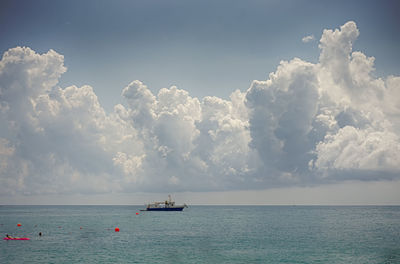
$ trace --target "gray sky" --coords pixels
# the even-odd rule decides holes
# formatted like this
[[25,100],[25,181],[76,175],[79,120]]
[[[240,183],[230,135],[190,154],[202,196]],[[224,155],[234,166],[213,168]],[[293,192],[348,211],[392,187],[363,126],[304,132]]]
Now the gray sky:
[[399,204],[400,156],[400,83],[399,72],[400,67],[398,2],[392,1],[335,1],[190,1],[2,1],[0,11],[0,49],[3,55],[0,65],[0,169],[0,195],[3,203],[70,204],[82,203],[123,204],[138,204],[172,192],[177,198],[199,204]]

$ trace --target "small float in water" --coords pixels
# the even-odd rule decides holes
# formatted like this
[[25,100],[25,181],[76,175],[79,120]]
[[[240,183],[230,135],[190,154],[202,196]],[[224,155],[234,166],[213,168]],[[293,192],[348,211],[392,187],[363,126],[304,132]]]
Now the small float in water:
[[171,199],[171,195],[168,195],[169,199],[165,201],[161,202],[156,202],[149,204],[146,205],[146,209],[140,211],[182,211],[183,209],[189,207],[185,204],[181,205],[176,205],[174,201]]

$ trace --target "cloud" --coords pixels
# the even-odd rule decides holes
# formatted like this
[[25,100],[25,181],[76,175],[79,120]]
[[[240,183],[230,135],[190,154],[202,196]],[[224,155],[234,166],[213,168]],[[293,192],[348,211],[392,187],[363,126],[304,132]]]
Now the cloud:
[[[400,100],[400,77],[377,78],[374,74],[374,58],[351,49],[359,34],[356,24],[350,21],[338,29],[323,31],[319,46],[321,51],[318,63],[310,63],[298,58],[281,62],[275,72],[270,73],[267,80],[254,81],[246,92],[236,91],[226,100],[211,96],[201,99],[193,97],[186,91],[176,87],[164,88],[154,95],[142,81],[133,81],[122,89],[122,102],[114,107],[114,111],[108,114],[100,104],[92,87],[86,85],[81,87],[71,86],[62,88],[57,85],[59,79],[66,70],[63,56],[52,50],[41,55],[26,47],[16,47],[5,52],[0,63],[0,133],[0,194],[101,193],[139,191],[201,191],[259,189],[288,186],[303,186],[350,180],[387,180],[400,178]],[[309,41],[310,35],[302,40]]]
[[359,169],[371,171],[397,171],[400,158],[400,146],[397,135],[389,131],[378,131],[370,128],[364,129],[359,129],[353,126],[346,126],[338,130],[336,134],[326,136],[324,141],[319,143],[316,148],[317,154],[317,158],[315,162],[315,166],[322,169],[337,169],[344,170],[348,169],[355,170]]
[[313,120],[318,111],[318,82],[316,74],[316,66],[296,58],[289,62],[282,61],[276,72],[269,75],[270,79],[266,81],[254,81],[247,93],[247,106],[250,110],[249,128],[251,135],[250,146],[257,150],[262,161],[260,176],[267,175],[261,180],[274,184],[278,184],[282,181],[298,181],[297,173],[308,173],[306,164],[313,158],[312,152],[318,138],[311,136],[313,132]]
[[255,81],[247,93],[247,102],[251,113],[250,117],[251,145],[258,150],[259,155],[263,162],[265,172],[276,176],[267,177],[266,182],[276,177],[272,183],[280,184],[287,179],[297,183],[319,183],[331,180],[344,179],[361,179],[398,178],[400,170],[397,165],[400,160],[398,153],[400,142],[398,135],[398,114],[390,115],[385,105],[390,101],[391,111],[397,112],[398,108],[385,95],[397,93],[400,86],[394,87],[389,83],[394,80],[392,76],[386,81],[372,76],[374,57],[369,58],[360,52],[352,52],[352,44],[360,34],[354,22],[348,22],[339,29],[324,31],[320,43],[321,54],[319,64],[308,63],[296,58],[289,62],[283,61],[275,73],[271,73],[267,81]]
[[303,43],[306,43],[314,41],[315,39],[314,35],[310,35],[303,37],[302,40]]

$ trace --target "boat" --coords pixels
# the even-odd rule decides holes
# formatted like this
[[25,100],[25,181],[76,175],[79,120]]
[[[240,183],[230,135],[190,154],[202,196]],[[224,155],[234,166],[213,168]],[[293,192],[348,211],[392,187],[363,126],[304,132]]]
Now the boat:
[[146,209],[140,211],[182,211],[183,209],[189,207],[185,204],[181,205],[176,205],[174,201],[172,200],[171,195],[168,195],[169,199],[161,202],[157,202],[151,203],[146,205]]
[[18,238],[20,237],[4,237],[3,240],[30,240],[30,238],[24,237]]

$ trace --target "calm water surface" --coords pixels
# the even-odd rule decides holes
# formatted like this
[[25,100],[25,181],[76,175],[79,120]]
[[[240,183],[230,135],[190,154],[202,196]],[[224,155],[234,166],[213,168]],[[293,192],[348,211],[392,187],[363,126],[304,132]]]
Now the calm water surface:
[[[31,241],[0,241],[0,263],[400,263],[400,207],[396,206],[224,206],[192,206],[181,212],[142,212],[136,215],[142,207],[136,206],[0,206],[0,233],[3,237],[7,233],[14,236],[31,237]],[[119,227],[121,232],[115,232],[114,227]],[[42,237],[37,236],[39,232],[43,233]],[[17,223],[23,225],[18,228]]]

